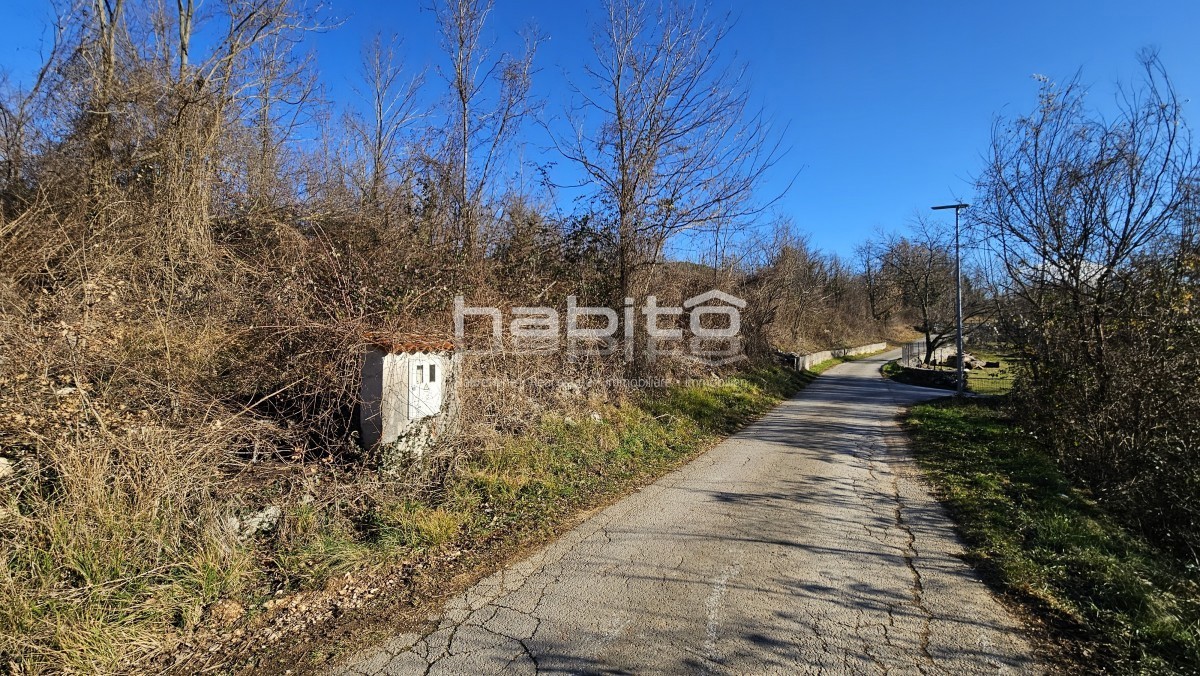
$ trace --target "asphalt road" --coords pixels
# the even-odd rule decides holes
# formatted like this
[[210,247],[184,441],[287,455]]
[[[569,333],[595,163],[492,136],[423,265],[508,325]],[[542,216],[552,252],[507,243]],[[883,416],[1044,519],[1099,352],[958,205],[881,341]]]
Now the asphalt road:
[[1020,627],[957,556],[962,551],[947,519],[910,466],[895,418],[902,404],[945,394],[882,380],[877,369],[892,354],[834,367],[796,397],[688,465],[602,511],[538,553],[487,578],[450,602],[424,634],[405,634],[357,657],[341,671],[348,674],[721,673],[848,673],[1027,673],[1039,670]]

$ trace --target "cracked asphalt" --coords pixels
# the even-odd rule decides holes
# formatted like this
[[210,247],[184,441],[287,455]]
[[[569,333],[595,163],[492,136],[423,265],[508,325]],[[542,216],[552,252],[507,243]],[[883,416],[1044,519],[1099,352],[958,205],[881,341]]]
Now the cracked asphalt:
[[947,519],[909,463],[896,417],[903,405],[946,393],[884,381],[877,371],[894,353],[833,367],[800,394],[684,467],[603,510],[534,555],[491,575],[448,603],[423,632],[402,634],[352,659],[338,674],[759,673],[932,674],[1040,672],[1020,624],[995,600],[959,556],[962,549]]

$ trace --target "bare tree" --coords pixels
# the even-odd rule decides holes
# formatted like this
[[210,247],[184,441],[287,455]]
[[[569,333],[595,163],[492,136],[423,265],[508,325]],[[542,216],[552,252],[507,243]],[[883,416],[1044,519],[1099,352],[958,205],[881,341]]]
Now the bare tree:
[[117,74],[117,61],[118,35],[124,32],[124,0],[93,0],[91,9],[93,14],[92,30],[87,49],[82,50],[93,74],[91,98],[86,116],[91,158],[91,186],[94,197],[111,178],[111,136],[115,112],[113,108],[114,92]]
[[186,73],[189,65],[189,59],[192,34],[196,11],[195,0],[176,0],[178,45],[178,78],[182,79]]
[[574,87],[579,102],[567,113],[571,133],[553,135],[558,151],[582,168],[608,211],[619,257],[619,285],[622,296],[633,292],[633,275],[639,268],[656,262],[671,235],[720,223],[729,226],[761,212],[764,205],[753,202],[754,190],[778,156],[778,141],[773,141],[762,111],[750,111],[746,67],[722,59],[721,48],[732,25],[727,17],[713,21],[703,9],[668,2],[653,8],[644,0],[608,0],[603,21],[594,38],[595,62],[587,67],[588,85]]
[[854,249],[858,259],[860,272],[865,288],[869,310],[873,319],[877,321],[887,322],[891,317],[894,306],[894,287],[889,283],[884,270],[884,260],[885,249],[879,240],[869,238]]
[[[955,265],[952,235],[944,228],[918,217],[909,236],[892,237],[883,245],[879,273],[883,278],[877,283],[890,285],[897,290],[902,306],[912,314],[915,329],[923,334],[926,345],[925,363],[931,363],[937,349],[953,340],[957,331],[955,297]],[[977,318],[984,314],[987,307],[969,278],[964,278],[963,295],[963,312],[964,334],[969,333]]]
[[361,67],[362,89],[356,92],[367,104],[367,114],[352,114],[347,117],[347,126],[360,168],[351,179],[356,183],[363,202],[378,208],[385,185],[397,176],[405,130],[422,114],[417,107],[417,94],[424,81],[424,73],[417,73],[406,79],[402,62],[397,54],[398,40],[394,37],[385,43],[377,34],[364,48]]
[[825,305],[829,298],[829,270],[828,261],[811,247],[807,236],[799,235],[789,229],[784,229],[776,235],[771,247],[772,255],[768,269],[774,286],[772,292],[766,295],[777,308],[774,318],[782,332],[777,333],[781,343],[792,349],[809,348],[820,342],[820,336],[807,335],[823,318]]
[[1120,91],[1117,118],[1110,122],[1091,114],[1084,104],[1085,89],[1076,78],[1059,87],[1043,77],[1037,110],[993,130],[991,160],[979,182],[984,204],[973,214],[1004,270],[1005,294],[1022,300],[1036,314],[1039,327],[1063,305],[1088,334],[1089,359],[1098,364],[1105,363],[1107,309],[1113,294],[1127,288],[1121,277],[1136,256],[1177,226],[1198,169],[1182,115],[1182,106],[1156,54],[1148,51],[1140,56],[1145,75],[1141,89]]
[[249,63],[255,82],[251,89],[253,100],[248,103],[254,150],[247,159],[249,173],[244,203],[261,212],[270,213],[295,201],[295,182],[292,178],[296,156],[292,144],[308,119],[317,95],[317,83],[310,53],[298,54],[294,50],[296,35],[277,33],[265,37],[255,49]]
[[[164,83],[165,106],[157,157],[149,158],[161,163],[166,171],[157,185],[166,223],[171,224],[171,231],[164,233],[169,257],[187,255],[200,262],[211,258],[212,237],[210,211],[223,148],[244,157],[243,195],[238,200],[264,206],[278,185],[274,178],[282,160],[278,150],[290,139],[315,91],[309,59],[294,55],[299,35],[322,25],[314,12],[300,0],[224,0],[202,16],[196,3],[189,0],[177,0],[174,14],[157,20],[158,44],[171,44],[169,31],[177,36],[175,80]],[[203,28],[213,39],[200,54],[191,45],[194,32]],[[242,137],[248,129],[253,130],[253,153]]]
[[1026,357],[1027,371],[1015,393],[1028,426],[1065,469],[1135,528],[1193,561],[1200,550],[1200,503],[1196,480],[1200,428],[1193,413],[1200,404],[1200,325],[1196,323],[1198,290],[1194,229],[1199,166],[1180,101],[1156,53],[1143,52],[1139,82],[1118,86],[1115,111],[1099,112],[1087,103],[1091,95],[1077,77],[1059,86],[1042,77],[1037,104],[1029,114],[994,124],[990,160],[979,180],[980,198],[972,216],[1000,269],[995,279],[1001,294],[1001,328]]
[[451,112],[446,143],[446,164],[452,187],[453,216],[464,255],[469,258],[481,253],[477,242],[483,211],[497,197],[495,176],[508,144],[530,111],[530,93],[536,50],[541,37],[530,28],[523,33],[523,50],[516,55],[505,53],[493,60],[483,40],[484,27],[492,7],[492,0],[443,0],[434,5],[444,51],[450,59],[450,68],[444,75],[451,90]]
[[32,140],[39,101],[52,70],[59,65],[66,32],[66,22],[59,18],[54,25],[51,41],[48,51],[30,86],[26,88],[10,86],[6,76],[0,73],[0,224],[4,221],[16,207],[17,194]]

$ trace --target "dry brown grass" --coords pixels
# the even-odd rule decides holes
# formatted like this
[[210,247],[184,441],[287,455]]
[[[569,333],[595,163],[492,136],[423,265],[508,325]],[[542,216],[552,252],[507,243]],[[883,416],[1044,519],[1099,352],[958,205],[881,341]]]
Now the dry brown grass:
[[[232,600],[253,610],[268,595],[321,586],[337,573],[374,566],[490,528],[501,500],[514,521],[580,505],[591,493],[678,458],[710,429],[682,417],[652,418],[638,400],[597,382],[635,368],[610,360],[537,359],[513,355],[467,361],[469,376],[494,382],[463,391],[464,426],[419,463],[384,476],[354,438],[353,415],[365,332],[446,333],[455,294],[478,306],[555,305],[572,293],[583,303],[612,304],[615,250],[601,218],[557,217],[534,197],[517,193],[470,209],[489,216],[465,242],[446,158],[425,150],[395,159],[395,172],[364,194],[353,182],[363,160],[347,148],[347,130],[324,126],[319,150],[297,150],[295,119],[316,119],[307,61],[288,51],[317,22],[302,2],[269,0],[251,21],[225,23],[220,2],[202,17],[213,35],[231,29],[229,45],[167,68],[157,48],[183,38],[173,4],[141,3],[105,24],[90,12],[62,35],[36,91],[0,90],[0,112],[12,123],[0,131],[0,459],[0,545],[0,663],[32,672],[159,672],[170,654],[230,610]],[[648,267],[661,302],[672,303],[717,285],[759,302],[779,292],[743,269],[719,270],[689,263]],[[245,518],[269,506],[279,509],[279,521],[255,534],[244,533]],[[767,348],[767,313],[745,322],[760,355]],[[740,385],[733,394],[761,409],[773,397]],[[652,374],[681,379],[695,373],[680,365],[659,364]],[[857,318],[836,321],[836,330],[861,331]],[[208,58],[207,79],[195,76]]]

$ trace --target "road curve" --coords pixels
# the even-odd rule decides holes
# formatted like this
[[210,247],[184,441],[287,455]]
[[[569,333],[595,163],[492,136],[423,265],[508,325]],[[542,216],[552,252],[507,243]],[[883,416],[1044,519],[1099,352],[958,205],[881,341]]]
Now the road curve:
[[848,673],[1026,673],[1039,670],[1020,627],[959,558],[961,548],[947,519],[909,465],[895,417],[902,405],[945,393],[891,383],[877,373],[890,354],[834,367],[797,396],[686,466],[600,512],[541,551],[490,576],[450,601],[425,632],[399,635],[340,667],[344,674],[721,673]]

